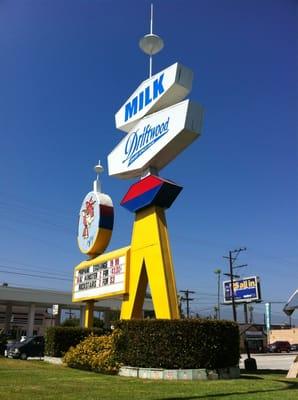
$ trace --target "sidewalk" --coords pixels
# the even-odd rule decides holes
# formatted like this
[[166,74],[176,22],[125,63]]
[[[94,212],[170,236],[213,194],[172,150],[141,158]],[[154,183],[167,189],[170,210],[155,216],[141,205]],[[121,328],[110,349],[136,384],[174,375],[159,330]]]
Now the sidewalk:
[[[265,353],[251,354],[251,358],[255,358],[258,370],[265,369],[280,370],[284,370],[288,371],[294,360],[298,354],[297,352],[292,352],[290,353]],[[244,369],[244,361],[247,357],[247,354],[243,353],[245,354],[241,354],[240,364],[239,362],[240,369]]]

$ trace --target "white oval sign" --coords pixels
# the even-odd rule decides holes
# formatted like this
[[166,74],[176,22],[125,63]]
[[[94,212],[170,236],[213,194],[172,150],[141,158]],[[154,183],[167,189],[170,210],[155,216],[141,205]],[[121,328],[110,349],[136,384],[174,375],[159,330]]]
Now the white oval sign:
[[189,145],[200,135],[201,131],[203,112],[202,107],[195,103],[186,100],[184,101],[143,118],[122,140],[108,156],[108,167],[109,175],[116,176],[120,178],[129,178],[141,176],[144,171],[150,167],[160,170],[176,157],[181,151]]
[[193,73],[189,68],[185,67],[178,63],[176,63],[142,82],[140,86],[135,91],[115,115],[116,128],[126,132],[129,132],[138,121],[146,115],[150,113],[155,112],[182,100],[187,96],[191,89],[192,85]]

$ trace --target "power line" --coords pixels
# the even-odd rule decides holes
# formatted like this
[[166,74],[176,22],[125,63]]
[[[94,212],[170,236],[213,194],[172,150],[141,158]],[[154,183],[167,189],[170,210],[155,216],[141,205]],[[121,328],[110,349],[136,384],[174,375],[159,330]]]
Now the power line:
[[36,286],[26,284],[25,286],[17,283],[9,282],[11,281],[7,281],[5,282],[9,285],[7,286],[13,288],[18,288],[19,290],[20,291],[28,289],[36,289],[40,290],[42,289],[50,291],[55,293],[60,292],[67,292],[69,291],[63,290],[57,290],[57,288],[56,287],[40,286],[39,284],[37,289]]
[[4,193],[5,198],[9,198],[9,202],[2,198],[1,197],[3,196],[3,192],[0,191],[0,206],[11,207],[12,205],[14,209],[17,208],[25,210],[32,213],[40,215],[43,214],[49,217],[49,213],[55,214],[58,216],[62,217],[63,219],[67,218],[71,218],[72,219],[73,217],[69,211],[69,209],[65,208],[63,209],[59,208],[59,212],[57,209],[51,208],[45,208],[40,206],[40,204],[28,203],[22,202],[18,200],[13,200],[11,199],[13,196]]
[[[74,221],[77,215],[77,212],[70,213],[66,207],[58,210],[53,208],[45,208],[41,207],[39,203],[27,202],[22,202],[18,200],[11,200],[12,195],[7,192],[0,190],[0,210],[4,207],[6,208],[11,206],[13,203],[13,209],[17,208],[21,211],[25,210],[27,212],[34,216],[34,221],[30,220],[30,224],[34,223],[39,217],[51,218],[45,222],[60,230],[66,228],[68,234],[72,234],[72,229],[68,229],[69,224],[61,224],[53,221],[54,218],[58,219],[63,217],[63,219],[68,218],[73,221]],[[187,243],[192,242],[199,243],[210,246],[222,246],[226,244],[223,242],[217,242],[213,240],[210,241],[189,235],[174,234],[173,237],[180,239]],[[272,259],[276,260],[281,261],[285,264],[292,265],[296,265],[295,261],[288,260],[287,258],[278,256],[270,255],[265,253],[260,250],[249,247],[251,251],[264,258]],[[24,215],[18,215],[18,222],[20,217]],[[9,197],[10,198],[9,202],[5,199]],[[209,261],[214,259],[208,258]]]
[[[174,234],[171,236],[178,239],[185,244],[194,243],[198,244],[199,243],[200,243],[205,246],[206,246],[215,247],[213,246],[221,247],[226,246],[226,243],[222,242],[211,241],[207,241],[198,237],[191,236],[189,235]],[[284,264],[293,265],[297,265],[297,261],[292,261],[288,259],[285,257],[273,255],[267,253],[257,249],[250,246],[250,251],[258,256],[258,258],[263,258],[268,259],[275,260]],[[207,260],[214,260],[213,258],[207,257],[200,257],[200,259]]]
[[[47,240],[43,239],[36,231],[36,235],[33,231],[27,231],[26,234],[26,240],[33,241],[35,245],[36,243],[36,236],[38,236],[38,240],[39,244],[47,248],[47,250],[51,251],[53,246],[49,243],[51,239],[51,241],[57,249],[65,254],[72,254],[74,253],[69,251],[59,243],[57,245],[57,241],[55,239],[55,243],[52,239],[54,238],[53,237],[52,235],[47,237]],[[22,236],[22,242],[23,240],[23,236],[21,235],[19,229],[15,226],[7,226],[6,230],[7,229],[11,230],[21,236],[18,239],[20,240]],[[71,242],[67,242],[67,244],[69,243]]]
[[207,308],[200,308],[196,309],[195,308],[196,312],[208,311],[212,311],[213,309],[213,307],[209,307]]
[[26,272],[36,272],[40,273],[41,272],[43,274],[53,276],[67,277],[68,276],[72,274],[62,274],[58,272],[57,273],[54,271],[50,272],[46,272],[40,271],[46,268],[42,267],[38,269],[28,269],[25,265],[24,267],[20,267],[9,265],[4,265],[0,264],[0,268],[7,268],[23,272],[25,267]]
[[68,278],[57,277],[51,276],[39,275],[35,274],[31,274],[16,272],[10,271],[0,270],[0,272],[9,274],[25,276],[29,276],[31,277],[51,279],[58,280],[68,281],[72,281],[72,279]]

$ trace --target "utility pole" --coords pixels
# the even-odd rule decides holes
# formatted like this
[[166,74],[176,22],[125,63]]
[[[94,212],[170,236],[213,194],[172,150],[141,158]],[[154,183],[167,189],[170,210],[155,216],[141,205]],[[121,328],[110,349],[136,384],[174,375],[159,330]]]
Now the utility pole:
[[218,306],[214,306],[214,319],[219,319],[218,316]]
[[248,308],[249,312],[249,322],[252,323],[253,323],[253,312],[254,308],[251,304]]
[[248,306],[246,302],[244,304],[243,302],[244,310],[244,320],[245,324],[248,324]]
[[[247,266],[247,264],[236,266],[233,265],[241,251],[245,251],[247,249],[245,247],[230,251],[229,252],[229,256],[225,256],[223,257],[229,260],[229,273],[227,273],[223,274],[230,277],[231,287],[231,297],[232,301],[233,317],[234,321],[237,322],[237,317],[235,300],[234,291],[234,278],[239,278],[240,276],[238,275],[234,275],[233,272],[234,269],[243,267]],[[233,257],[234,253],[236,255]]]
[[179,310],[180,318],[183,318],[182,301],[181,297],[178,293],[177,295],[178,306]]
[[185,294],[185,297],[181,297],[181,301],[186,301],[186,313],[188,319],[189,317],[190,312],[189,314],[190,309],[189,306],[190,301],[193,301],[194,299],[195,298],[191,298],[190,299],[189,294],[193,294],[196,292],[187,289],[185,290],[180,290],[180,292]]
[[219,319],[220,319],[220,279],[221,269],[217,269],[213,272],[217,275],[217,307],[216,318]]

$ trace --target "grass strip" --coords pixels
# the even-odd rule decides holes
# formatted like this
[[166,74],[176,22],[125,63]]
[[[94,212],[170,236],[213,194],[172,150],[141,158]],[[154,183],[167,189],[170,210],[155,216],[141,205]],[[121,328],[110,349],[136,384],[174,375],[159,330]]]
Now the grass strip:
[[144,380],[105,375],[67,368],[62,366],[52,365],[42,361],[25,361],[0,358],[0,399],[19,400],[51,399],[60,400],[115,400],[176,400],[180,399],[189,400],[210,399],[271,400],[298,400],[298,379],[285,379],[286,372],[278,371],[264,371],[253,374],[242,374],[240,379],[209,381],[160,381]]

